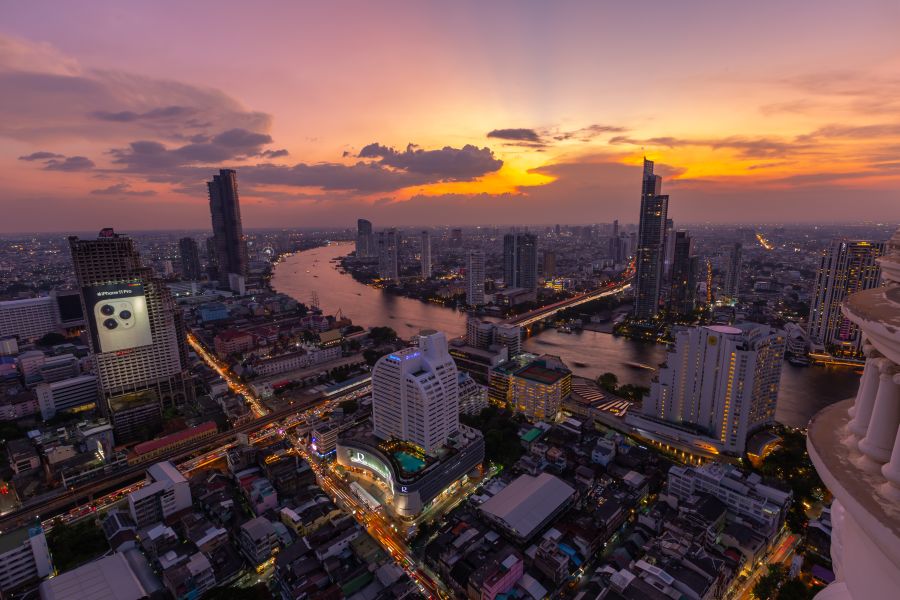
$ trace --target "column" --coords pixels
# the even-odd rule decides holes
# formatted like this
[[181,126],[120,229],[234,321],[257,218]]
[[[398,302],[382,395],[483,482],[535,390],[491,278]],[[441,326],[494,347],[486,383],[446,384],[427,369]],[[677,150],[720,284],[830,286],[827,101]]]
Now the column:
[[[867,360],[867,366],[868,364],[868,359],[877,357],[877,352],[874,347],[866,341],[862,347],[862,351]],[[860,383],[856,397],[858,400],[864,390],[864,385],[869,381],[865,377],[861,377]],[[848,413],[851,419],[855,417],[858,401],[854,401],[853,405],[849,408]]]
[[854,403],[855,413],[848,426],[849,431],[859,438],[864,438],[871,417],[879,385],[880,370],[881,364],[884,360],[877,351],[873,351],[871,357],[867,358],[856,399]]
[[859,443],[859,448],[862,453],[878,463],[886,463],[890,459],[897,430],[900,425],[900,390],[897,366],[885,359],[883,363],[875,403],[865,437]]
[[[896,432],[894,443],[889,462],[883,466],[881,470],[883,475],[894,487],[900,493],[900,426],[898,426]],[[895,374],[893,380],[894,384],[900,385],[900,374]]]

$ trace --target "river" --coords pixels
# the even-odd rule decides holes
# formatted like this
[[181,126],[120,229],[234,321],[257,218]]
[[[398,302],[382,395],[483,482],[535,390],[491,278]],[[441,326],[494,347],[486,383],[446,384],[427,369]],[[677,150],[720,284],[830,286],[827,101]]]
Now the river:
[[[274,289],[308,304],[314,291],[318,296],[320,307],[328,314],[341,312],[360,326],[389,326],[404,338],[429,328],[443,331],[452,337],[464,334],[466,314],[446,307],[384,293],[380,290],[359,283],[350,276],[339,272],[339,265],[331,261],[352,251],[352,244],[342,243],[308,250],[284,257],[275,268],[271,282]],[[589,331],[567,334],[548,329],[526,340],[524,346],[527,351],[538,354],[546,353],[560,356],[576,375],[593,378],[604,372],[614,372],[622,383],[648,385],[655,366],[664,361],[665,347]],[[785,361],[782,373],[776,417],[781,422],[791,426],[805,426],[811,416],[827,405],[853,396],[858,385],[858,377],[845,367],[794,367]]]

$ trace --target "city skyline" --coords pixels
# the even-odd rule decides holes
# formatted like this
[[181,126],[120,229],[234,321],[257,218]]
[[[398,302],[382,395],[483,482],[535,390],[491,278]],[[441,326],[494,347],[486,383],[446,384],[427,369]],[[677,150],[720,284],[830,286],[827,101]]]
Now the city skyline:
[[[813,12],[803,7],[653,6],[654,19],[645,19],[643,7],[542,6],[529,3],[475,10],[473,5],[334,9],[329,7],[289,8],[277,5],[249,14],[197,4],[190,7],[161,4],[124,10],[98,1],[52,13],[22,4],[8,10],[0,32],[0,80],[17,94],[0,98],[0,170],[8,184],[0,195],[5,232],[94,230],[107,225],[122,230],[162,229],[172,222],[200,228],[208,221],[204,182],[221,167],[240,171],[245,228],[288,226],[350,226],[357,217],[395,226],[441,224],[550,224],[564,210],[591,221],[631,220],[642,156],[655,161],[673,196],[670,216],[677,222],[840,221],[849,215],[858,220],[900,219],[896,147],[900,140],[896,101],[898,40],[891,34],[899,8],[888,2],[867,2],[865,7],[819,2]],[[655,44],[637,45],[626,32],[637,29],[667,41],[664,53]],[[220,30],[240,32],[237,43],[221,41]]]

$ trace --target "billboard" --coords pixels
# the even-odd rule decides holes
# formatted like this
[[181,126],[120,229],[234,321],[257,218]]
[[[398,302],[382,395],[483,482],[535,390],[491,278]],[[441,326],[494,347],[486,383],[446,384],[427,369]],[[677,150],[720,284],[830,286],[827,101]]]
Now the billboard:
[[87,317],[95,351],[105,353],[128,349],[152,344],[152,338],[145,294],[141,282],[127,282],[119,284],[102,285],[85,287],[82,291]]

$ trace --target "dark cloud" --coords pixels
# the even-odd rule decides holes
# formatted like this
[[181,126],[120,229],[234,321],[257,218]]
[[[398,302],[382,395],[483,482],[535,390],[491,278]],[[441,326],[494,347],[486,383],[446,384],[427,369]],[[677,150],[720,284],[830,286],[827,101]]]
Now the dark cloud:
[[104,196],[139,196],[143,197],[156,195],[155,190],[133,190],[128,183],[121,182],[119,183],[113,184],[105,188],[91,190],[90,194]]
[[109,111],[95,111],[89,114],[93,117],[100,120],[116,122],[131,122],[143,119],[169,119],[185,117],[196,113],[195,109],[189,107],[177,106],[167,106],[152,109],[142,113],[138,113],[131,111],[107,112]]
[[487,147],[479,148],[473,145],[467,145],[458,149],[447,146],[434,150],[425,150],[410,143],[403,152],[375,143],[366,146],[359,152],[358,157],[380,159],[379,164],[414,173],[431,176],[438,181],[470,181],[491,172],[499,170],[503,166],[503,161],[495,157],[491,149]]
[[597,124],[593,124],[586,127],[570,131],[565,131],[557,133],[552,137],[557,141],[564,141],[574,139],[585,142],[589,141],[598,136],[610,133],[621,133],[627,131],[627,128],[616,126]]
[[282,157],[290,155],[289,154],[288,150],[284,149],[280,149],[278,150],[266,150],[261,153],[261,156],[269,159]]
[[487,133],[487,137],[515,141],[520,141],[536,143],[543,143],[540,135],[534,129],[520,128],[511,128],[509,129],[495,129]]
[[338,163],[297,164],[292,167],[268,164],[241,168],[239,173],[242,182],[261,185],[285,185],[303,187],[316,187],[325,190],[351,190],[366,194],[393,191],[406,187],[430,183],[435,181],[423,175],[400,170],[388,169],[377,163],[359,161],[351,166]]
[[613,136],[607,143],[614,145],[620,145],[624,144],[645,147],[658,147],[675,148],[689,146],[704,146],[715,150],[722,149],[734,149],[741,158],[755,159],[788,157],[790,153],[802,151],[807,152],[813,149],[812,145],[799,137],[793,140],[785,140],[776,138],[758,137],[754,138],[739,136],[731,136],[723,138],[696,139],[665,136],[640,139],[627,136]]
[[25,156],[18,157],[19,160],[28,161],[34,161],[64,158],[64,155],[45,151],[37,151]]
[[254,147],[267,144],[273,141],[270,135],[261,133],[254,132],[239,128],[234,128],[223,132],[217,135],[212,139],[212,143],[223,146],[229,147],[240,148]]
[[16,91],[0,95],[0,135],[23,141],[52,140],[73,137],[97,140],[149,139],[183,140],[187,136],[220,132],[235,128],[260,133],[266,133],[271,127],[271,115],[249,110],[222,91],[164,79],[154,79],[120,71],[86,70],[57,53],[47,57],[47,47],[0,35],[0,89]]
[[73,172],[76,171],[85,171],[94,168],[95,164],[93,161],[83,156],[73,156],[63,159],[65,160],[51,159],[45,163],[44,170]]

